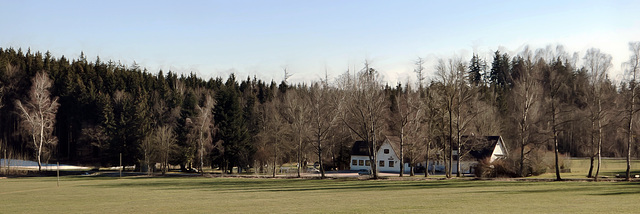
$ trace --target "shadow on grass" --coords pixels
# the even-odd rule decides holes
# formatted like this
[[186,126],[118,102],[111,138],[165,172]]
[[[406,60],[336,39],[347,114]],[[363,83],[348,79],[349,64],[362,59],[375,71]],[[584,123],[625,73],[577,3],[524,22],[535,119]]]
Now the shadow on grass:
[[[161,177],[130,177],[132,178],[116,179],[107,183],[101,182],[90,184],[83,184],[82,186],[105,188],[118,188],[147,189],[177,191],[202,191],[244,193],[275,192],[298,192],[319,191],[336,192],[359,191],[395,191],[429,189],[453,189],[468,188],[470,193],[529,194],[562,193],[573,193],[583,195],[601,195],[605,196],[622,195],[640,195],[640,182],[603,182],[599,183],[589,182],[533,182],[511,181],[463,180],[432,180],[428,181],[422,180],[415,181],[375,180],[334,179],[330,180],[304,179],[224,178],[193,178],[185,177],[181,178]],[[95,178],[86,178],[90,180]]]
[[612,185],[616,188],[612,188],[602,189],[604,190],[599,193],[595,193],[590,195],[614,196],[615,195],[640,195],[640,182],[618,182]]
[[89,184],[86,186],[92,186],[108,188],[149,188],[163,190],[215,191],[222,192],[280,192],[295,191],[299,192],[308,191],[348,191],[352,190],[367,191],[386,191],[409,190],[439,188],[464,188],[501,186],[502,187],[510,185],[522,185],[522,182],[505,182],[483,181],[457,180],[435,181],[404,181],[382,180],[372,180],[362,181],[346,179],[328,180],[286,179],[254,179],[232,178],[182,178],[178,179],[172,178],[129,178],[117,183],[99,184]]

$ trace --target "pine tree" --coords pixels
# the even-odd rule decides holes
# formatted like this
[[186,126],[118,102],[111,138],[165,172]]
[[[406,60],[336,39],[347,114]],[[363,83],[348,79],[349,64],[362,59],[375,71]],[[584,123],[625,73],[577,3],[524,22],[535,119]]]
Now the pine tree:
[[253,148],[249,141],[249,133],[245,121],[237,90],[237,84],[235,81],[235,77],[232,73],[225,85],[216,95],[216,104],[214,114],[214,119],[219,127],[217,139],[221,141],[222,147],[219,151],[218,162],[224,171],[231,173],[234,166],[236,166],[240,169],[246,166],[246,164],[251,163],[251,157],[253,152]]

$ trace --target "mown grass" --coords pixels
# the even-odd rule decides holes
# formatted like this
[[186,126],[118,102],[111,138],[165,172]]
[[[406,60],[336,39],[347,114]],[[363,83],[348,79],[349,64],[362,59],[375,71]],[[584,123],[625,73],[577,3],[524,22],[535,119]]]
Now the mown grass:
[[305,179],[212,178],[170,178],[166,177],[144,178],[113,178],[69,176],[61,179],[60,187],[56,187],[56,179],[51,177],[0,179],[0,213],[199,213],[400,213],[451,212],[464,213],[559,213],[574,212],[589,213],[637,212],[640,195],[640,182],[547,182],[452,180],[372,180],[338,179],[327,180]]
[[[561,178],[573,179],[584,178],[588,175],[590,164],[590,159],[580,158],[582,159],[573,159],[565,160],[565,163],[567,163],[571,169],[571,173],[561,173]],[[612,178],[616,178],[616,174],[625,175],[626,171],[626,160],[622,159],[603,159],[601,164],[599,176],[603,176]],[[632,176],[637,174],[640,175],[640,160],[632,160],[631,165],[631,172]],[[547,173],[542,175],[531,177],[534,178],[555,178],[555,173]],[[594,163],[593,175],[595,175],[597,164],[597,159]]]

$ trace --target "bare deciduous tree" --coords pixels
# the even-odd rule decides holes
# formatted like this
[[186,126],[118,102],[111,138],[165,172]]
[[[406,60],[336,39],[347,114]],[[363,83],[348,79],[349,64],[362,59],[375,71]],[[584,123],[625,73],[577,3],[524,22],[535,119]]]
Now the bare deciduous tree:
[[636,98],[636,87],[640,77],[637,72],[640,72],[640,42],[629,42],[629,50],[631,51],[631,55],[628,62],[625,63],[627,67],[626,72],[627,77],[629,82],[629,94],[627,104],[626,114],[628,122],[627,127],[627,146],[626,157],[627,161],[626,174],[626,180],[629,181],[631,176],[630,172],[631,164],[631,146],[633,142],[633,137],[634,135],[633,130],[635,113],[640,110],[635,106]]
[[558,58],[551,63],[550,67],[546,68],[545,74],[545,78],[543,81],[545,85],[545,107],[548,111],[547,114],[550,117],[548,121],[547,132],[551,135],[550,138],[552,140],[553,144],[555,159],[555,168],[556,180],[558,181],[562,180],[560,175],[559,152],[558,148],[559,134],[563,129],[562,125],[563,125],[568,121],[564,118],[569,111],[564,99],[566,98],[566,94],[568,90],[567,80],[572,68],[562,58]]
[[278,161],[280,157],[279,155],[283,149],[285,151],[285,145],[283,141],[290,131],[289,127],[287,124],[281,113],[278,112],[277,102],[269,102],[262,105],[261,108],[260,118],[262,126],[258,138],[263,144],[261,149],[266,153],[271,153],[272,157],[271,161],[272,165],[272,176],[275,177],[277,173],[277,169]]
[[[403,177],[404,172],[405,146],[407,143],[407,138],[417,125],[420,108],[418,94],[410,88],[411,83],[408,83],[405,89],[399,88],[398,93],[395,97],[395,105],[391,114],[390,123],[393,126],[392,129],[399,134],[400,142],[399,154],[400,162],[400,177]],[[414,142],[418,139],[411,139],[410,142]]]
[[590,109],[592,125],[593,130],[596,134],[597,142],[597,147],[596,151],[598,163],[594,179],[597,181],[601,164],[602,148],[602,141],[603,136],[602,131],[606,118],[607,111],[602,106],[605,85],[608,78],[607,73],[612,64],[611,63],[612,57],[607,54],[603,53],[598,49],[593,48],[589,49],[584,57],[585,63],[585,67],[587,70],[589,75],[590,89],[589,93],[590,101],[589,109]]
[[419,57],[418,58],[415,62],[414,60],[415,69],[414,67],[414,73],[416,73],[417,83],[418,87],[418,91],[422,91],[424,89],[423,85],[425,78],[425,71],[424,73],[425,68],[424,67],[425,61],[423,58]]
[[[424,133],[425,153],[425,177],[429,176],[428,170],[429,168],[429,162],[432,158],[430,157],[431,153],[431,147],[436,144],[434,142],[438,134],[437,131],[444,132],[444,120],[445,116],[440,105],[439,99],[441,101],[440,94],[436,92],[438,92],[436,83],[432,83],[426,90],[424,93],[423,104],[423,115],[424,120],[420,121],[423,125],[422,128],[425,130],[421,133]],[[432,169],[432,174],[435,173],[435,160],[434,165]]]
[[305,89],[300,89],[287,92],[284,102],[284,108],[281,109],[284,117],[290,126],[291,126],[292,134],[295,139],[296,144],[297,172],[297,177],[301,177],[301,172],[303,165],[303,151],[305,148],[305,139],[308,134],[309,128],[309,119],[307,116],[310,109],[307,102],[304,101],[304,97],[307,96]]
[[383,125],[384,99],[378,71],[370,67],[369,62],[365,60],[365,66],[359,73],[358,71],[356,78],[351,79],[350,83],[344,95],[341,99],[342,104],[341,109],[342,115],[341,119],[346,126],[360,139],[366,142],[368,146],[368,151],[372,169],[372,175],[374,179],[378,178],[377,156],[378,138],[381,134]]
[[24,104],[19,100],[16,101],[16,106],[19,110],[22,118],[22,124],[32,138],[35,154],[38,164],[38,170],[41,171],[41,157],[49,145],[55,145],[57,142],[57,138],[53,135],[53,131],[55,124],[56,113],[59,106],[57,101],[57,97],[52,99],[49,90],[53,82],[48,77],[46,72],[39,72],[32,80],[32,87],[28,94],[29,97]]
[[[459,58],[446,60],[440,59],[436,67],[437,76],[443,84],[443,101],[445,109],[448,115],[449,128],[448,137],[450,147],[456,141],[457,153],[457,177],[461,177],[461,165],[460,160],[463,153],[462,150],[464,142],[460,140],[462,135],[478,114],[474,109],[475,90],[468,85],[466,67],[464,63]],[[451,177],[451,165],[447,168],[446,166],[447,177]],[[453,161],[453,155],[449,156],[449,166]],[[451,147],[450,152],[454,151]],[[455,139],[453,135],[455,131]]]
[[332,96],[336,93],[331,93],[331,89],[326,81],[319,83],[314,83],[310,88],[309,99],[307,100],[312,111],[308,111],[310,120],[311,132],[316,149],[316,153],[318,157],[319,166],[321,175],[321,178],[325,178],[325,170],[323,166],[323,142],[327,140],[330,136],[330,132],[335,125],[337,118],[337,114],[332,113],[335,109],[335,103]]
[[215,104],[215,100],[209,95],[206,95],[203,106],[197,105],[196,108],[197,114],[195,122],[196,128],[198,135],[198,139],[199,147],[198,151],[200,158],[200,165],[199,170],[202,176],[204,174],[203,170],[204,168],[204,157],[206,148],[212,144],[212,136],[215,130],[213,119],[212,111]]
[[167,125],[163,125],[155,130],[154,137],[158,147],[157,148],[159,161],[161,162],[161,169],[163,176],[168,170],[170,154],[175,150],[176,144],[176,138],[174,133],[171,127]]
[[514,80],[514,86],[512,90],[512,102],[514,113],[512,117],[518,125],[518,133],[520,152],[519,168],[518,172],[519,176],[525,176],[524,172],[526,156],[529,151],[525,151],[530,144],[533,143],[533,136],[536,132],[532,126],[536,123],[539,109],[539,98],[541,90],[539,83],[538,85],[539,80],[537,76],[539,72],[535,71],[535,67],[530,50],[526,47],[525,49],[519,57],[522,63],[522,70],[518,79]]
[[147,175],[151,176],[153,172],[153,169],[151,165],[153,161],[157,159],[156,155],[157,149],[158,149],[153,135],[147,135],[143,140],[140,145],[140,149],[142,152],[143,158],[147,168]]

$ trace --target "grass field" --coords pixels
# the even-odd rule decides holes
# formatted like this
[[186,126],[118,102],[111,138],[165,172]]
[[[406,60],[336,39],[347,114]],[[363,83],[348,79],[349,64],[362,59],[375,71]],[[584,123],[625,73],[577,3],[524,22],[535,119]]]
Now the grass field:
[[61,179],[60,187],[56,187],[56,178],[50,177],[0,179],[0,213],[173,213],[177,212],[198,213],[364,213],[372,212],[379,213],[471,212],[476,213],[564,213],[569,212],[592,213],[636,213],[640,207],[640,182],[549,182],[450,180],[373,180],[339,179],[327,180],[305,179],[212,178],[190,177],[170,178],[166,177],[146,178],[134,178],[77,177],[69,176]]
[[[33,177],[0,179],[0,213],[210,213],[422,213],[446,212],[465,213],[636,213],[640,208],[640,182],[548,182],[462,179],[440,180],[422,180],[393,178],[377,180],[359,180],[355,178],[330,179],[326,180],[312,179],[219,178],[185,177],[128,177],[124,178],[81,176],[63,176],[57,188],[55,177]],[[563,178],[584,178],[588,169],[588,160],[572,160],[572,173],[563,173]],[[625,170],[624,161],[606,159],[601,170],[604,176]],[[536,178],[552,177],[554,174],[546,174]]]
[[[571,159],[564,162],[569,164],[571,171],[570,173],[561,173],[561,177],[564,179],[569,179],[586,178],[589,170],[590,163],[590,159]],[[626,171],[626,160],[622,159],[604,159],[603,158],[599,176],[604,176],[612,178],[615,178],[616,174],[625,175]],[[640,160],[632,160],[631,165],[631,174],[633,175],[640,174]],[[555,178],[555,173],[548,173],[543,175],[532,177],[535,178]],[[594,165],[593,174],[595,174],[596,169]],[[593,164],[597,165],[597,159]]]

